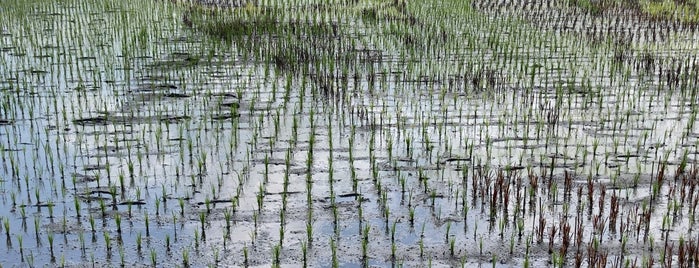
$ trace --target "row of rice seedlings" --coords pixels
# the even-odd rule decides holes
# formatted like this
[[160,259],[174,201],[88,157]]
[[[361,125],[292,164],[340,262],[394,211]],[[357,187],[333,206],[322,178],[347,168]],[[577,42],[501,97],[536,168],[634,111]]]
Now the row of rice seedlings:
[[543,231],[543,228],[542,229]]
[[[118,179],[119,177],[119,182],[118,186],[112,184],[114,179],[113,172],[110,172],[110,162],[106,162],[106,171],[107,187],[112,197],[112,205],[115,210],[117,205],[116,196],[116,191],[113,191],[119,187],[120,189],[120,196],[126,200],[125,178],[124,173],[119,172]],[[131,204],[140,202],[140,191],[138,187],[134,185],[133,181],[134,179],[134,175],[133,162],[130,161],[129,164],[128,173],[131,180],[131,186],[135,188],[135,197],[137,201],[124,200],[121,204],[126,204],[128,208],[129,213],[128,214],[131,218]],[[53,182],[50,184],[53,190],[51,192],[54,196],[53,198],[61,198],[54,195],[57,193],[61,193],[64,197],[66,193],[65,189],[68,185],[67,186],[64,178],[70,176],[64,170],[65,165],[63,163],[59,163],[60,176],[62,179],[61,184],[64,190],[57,190],[57,183]],[[51,177],[55,176],[54,169],[53,167],[55,167],[54,160],[55,159],[53,149],[50,143],[43,145],[44,150],[45,162],[50,164],[43,166],[52,167],[48,170],[51,171]],[[74,198],[74,212],[76,216],[76,220],[79,222],[86,218],[81,215],[84,208],[81,202],[77,196]],[[61,155],[70,155],[71,153],[67,151],[64,143],[62,149],[60,145],[63,141],[60,135],[56,137],[56,152],[55,152],[58,156],[58,158],[62,158]],[[35,202],[39,208],[44,207],[42,201],[47,199],[41,196],[44,191],[37,187],[34,191]],[[34,172],[33,176],[38,178],[45,177],[49,177],[45,175],[38,172],[44,172],[42,171],[37,171],[37,167],[41,165],[33,165]],[[121,221],[118,213],[115,219],[115,223],[117,227],[117,232],[121,234]],[[74,187],[78,185],[77,184],[76,176],[73,174],[73,185],[75,194],[82,194]],[[86,99],[80,98],[78,104],[82,102],[81,100],[85,100],[84,104],[77,106],[81,108],[84,107],[88,107],[92,104],[87,103]],[[66,113],[64,111],[62,126],[71,123],[67,119]],[[52,214],[54,203],[49,198],[48,205],[50,213]],[[66,211],[64,208],[63,213],[64,213],[63,228],[65,231],[66,225]],[[94,232],[95,229],[94,224],[94,220],[91,214],[89,214],[91,225]],[[106,216],[104,203],[100,202],[101,204],[103,217]],[[98,188],[100,188],[100,174],[96,175]],[[146,214],[145,226],[146,224],[146,230],[149,230],[148,223],[149,222],[147,214]],[[24,176],[25,178],[27,188],[29,188],[29,182],[28,180],[29,176]],[[114,142],[116,142],[117,148],[120,147],[119,142],[119,136],[114,136],[118,139]],[[100,140],[99,133],[94,141],[99,141],[98,144],[103,143]],[[63,97],[49,96],[49,98],[58,99],[64,99]],[[66,109],[65,102],[61,105],[63,105],[65,111],[70,110],[74,108]],[[12,167],[15,171],[19,171],[19,166]],[[34,223],[37,228],[36,232],[38,236],[38,229],[39,223]],[[49,243],[51,244],[52,257],[53,259],[53,243]],[[31,111],[30,113],[30,117],[34,118],[36,117]],[[26,206],[22,206],[20,211],[24,212]],[[84,48],[92,48],[92,46],[78,46]],[[105,153],[107,153],[108,146],[104,146]],[[30,131],[32,133],[43,134],[37,131]],[[60,107],[60,105],[57,105],[55,101],[53,107]],[[35,128],[32,119],[31,129]],[[31,195],[28,195],[29,199],[27,201],[31,202]],[[49,94],[57,94],[54,90]],[[142,155],[142,153],[139,149],[138,155]],[[19,142],[12,142],[12,144],[19,144]],[[53,221],[53,216],[48,217]],[[133,155],[129,152],[129,158]],[[35,160],[40,159],[35,156],[34,158]],[[80,27],[74,29],[85,29]],[[94,53],[92,52],[87,52],[86,54]],[[58,151],[58,149],[61,149],[64,151]],[[139,162],[142,160],[139,156]],[[144,165],[139,163],[141,165],[138,165],[142,167]],[[93,79],[87,78],[88,81]],[[31,136],[31,140],[35,139]],[[143,176],[142,170],[141,168],[141,174]],[[128,149],[132,148],[129,145]],[[98,160],[98,163],[103,162]],[[17,174],[18,178],[21,175]],[[32,40],[39,40],[36,38]],[[35,102],[28,102],[32,104]],[[27,193],[30,192],[26,189]],[[81,25],[85,25],[82,22]],[[45,192],[49,194],[49,191]],[[137,238],[136,241],[140,241]],[[35,31],[31,33],[36,33]],[[105,54],[104,52],[100,54]],[[113,68],[112,66],[108,68]],[[15,161],[14,159],[10,161]],[[104,243],[109,243],[108,241]],[[27,169],[27,166],[24,167]],[[15,195],[13,192],[13,196]],[[49,110],[49,108],[46,109]],[[148,155],[148,153],[145,154]]]
[[374,164],[372,164],[372,166],[377,166]]

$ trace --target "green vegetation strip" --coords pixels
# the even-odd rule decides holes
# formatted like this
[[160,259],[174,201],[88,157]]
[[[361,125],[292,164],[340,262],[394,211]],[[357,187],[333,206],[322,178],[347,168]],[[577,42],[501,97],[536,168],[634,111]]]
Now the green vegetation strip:
[[629,9],[636,10],[648,16],[653,19],[676,21],[693,24],[699,22],[699,1],[693,0],[601,0],[597,1],[593,0],[569,0],[570,4],[576,6],[594,14],[601,14],[607,10],[618,9]]

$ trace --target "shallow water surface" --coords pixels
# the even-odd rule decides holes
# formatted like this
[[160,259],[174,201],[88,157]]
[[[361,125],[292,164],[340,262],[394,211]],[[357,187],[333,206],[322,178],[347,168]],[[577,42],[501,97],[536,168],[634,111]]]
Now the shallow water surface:
[[306,266],[343,266],[352,267],[492,265],[498,267],[521,266],[687,264],[698,253],[694,230],[697,142],[694,32],[686,28],[663,40],[631,39],[620,58],[618,36],[609,31],[609,42],[589,42],[602,34],[581,32],[588,21],[609,20],[546,4],[543,15],[580,17],[580,25],[564,26],[521,15],[516,4],[505,1],[499,10],[475,0],[470,6],[457,1],[414,1],[405,6],[371,1],[320,3],[310,0],[208,9],[161,1],[65,1],[50,3],[28,1],[0,4],[2,39],[0,50],[0,218],[6,242],[0,244],[0,264],[7,266]]

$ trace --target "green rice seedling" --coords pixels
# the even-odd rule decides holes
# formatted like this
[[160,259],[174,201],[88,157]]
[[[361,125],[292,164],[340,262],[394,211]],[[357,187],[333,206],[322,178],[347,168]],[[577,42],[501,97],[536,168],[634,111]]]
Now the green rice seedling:
[[184,267],[189,267],[189,253],[187,249],[185,248],[184,248],[181,253],[182,255],[182,263]]
[[151,266],[153,267],[157,267],[157,251],[156,253],[155,249],[151,249],[150,252],[150,256]]
[[121,194],[123,197],[125,194],[125,188],[124,175],[123,173],[119,173],[118,177],[120,186]]
[[367,225],[363,228],[362,241],[362,259],[366,261],[368,258],[368,252],[369,236],[369,232],[371,228],[369,225]]
[[218,249],[214,249],[214,263],[218,264],[220,261],[219,251]]
[[261,183],[258,188],[258,192],[257,192],[256,197],[258,208],[257,206],[258,213],[262,211],[263,205],[264,196],[265,194],[264,185]]
[[7,242],[8,241],[10,241],[10,235],[11,231],[10,226],[10,222],[8,218],[3,218],[3,226],[6,233]]
[[170,236],[171,235],[167,234],[165,236],[165,241],[166,251],[169,252],[170,252],[171,248],[171,241]]
[[410,207],[409,210],[409,222],[412,226],[414,223],[415,213],[415,209],[414,207]]
[[[105,170],[107,177],[109,187],[110,186],[112,186],[111,183],[111,166],[109,161],[106,161],[105,164]],[[104,148],[107,148],[107,146],[104,146]]]
[[306,242],[305,241],[301,241],[302,260],[302,263],[304,267],[306,267],[308,263],[307,255],[308,251],[307,253],[308,246]]
[[202,239],[205,240],[206,240],[205,226],[206,224],[206,215],[204,212],[200,212],[199,216],[201,227]]
[[194,230],[194,247],[197,252],[199,251],[199,232],[198,230]]
[[450,232],[451,226],[451,221],[447,221],[446,226],[445,239],[445,243],[449,241]]
[[86,249],[85,240],[83,232],[79,232],[78,234],[80,246],[81,254],[84,256]]
[[91,213],[89,217],[89,223],[91,231],[93,234],[93,236],[96,230],[95,227],[95,220]]
[[106,205],[103,199],[100,199],[99,202],[100,209],[102,217],[103,218],[107,217],[106,216]]
[[335,227],[335,229],[337,229],[338,223],[338,208],[335,202],[333,197],[332,205],[333,223]]
[[224,212],[224,218],[226,223],[225,228],[226,228],[226,232],[229,233],[230,231],[231,224],[232,214],[230,209],[225,209]]
[[313,239],[313,226],[311,222],[309,221],[307,221],[306,226],[306,234],[307,238],[306,240],[309,245],[312,245]]
[[36,202],[37,205],[41,204],[41,201],[39,188],[35,188],[34,191]]
[[115,223],[117,228],[117,232],[120,236],[122,232],[121,225],[121,218],[120,214],[115,214],[114,219],[115,219]]
[[269,155],[265,155],[264,162],[264,182],[267,182],[269,179]]
[[281,263],[280,259],[281,251],[281,245],[275,245],[273,248],[272,256],[273,260],[273,263],[272,267],[280,267]]
[[332,267],[335,268],[339,267],[339,261],[337,255],[337,247],[334,239],[332,238],[330,238],[331,255],[331,259]]
[[110,236],[108,232],[104,232],[103,235],[105,243],[106,251],[107,251],[107,255],[110,256],[111,254],[111,240]]
[[118,205],[116,198],[117,194],[117,190],[115,186],[114,185],[110,185],[109,190],[112,200],[112,207],[115,211],[117,208],[117,203]]
[[81,214],[80,209],[81,211],[81,205],[79,200],[76,196],[74,199],[74,207],[76,211],[76,218],[79,220],[81,218]]
[[283,219],[281,223],[280,222],[279,235],[279,245],[281,246],[283,245],[284,235],[284,226]]
[[248,254],[248,248],[246,244],[244,244],[243,248],[244,266],[246,266],[247,267],[249,263]]
[[35,237],[37,241],[39,241],[40,225],[40,221],[39,217],[35,217],[34,220],[34,225]]
[[138,232],[136,238],[137,252],[140,254],[142,250],[142,236],[140,232]]
[[424,258],[424,238],[421,234],[421,236],[418,242],[418,243],[420,254],[420,258]]
[[18,234],[17,237],[18,245],[20,253],[20,256],[22,260],[24,259],[23,248],[23,238],[21,234]]
[[483,236],[482,235],[480,236],[479,237],[478,243],[479,247],[479,254],[482,255],[483,255],[483,248],[484,244],[483,240]]
[[150,231],[149,218],[148,213],[144,213],[144,219],[146,231],[146,237],[150,237]]
[[185,204],[184,203],[184,199],[179,197],[178,202],[180,209],[180,216],[183,217],[184,217],[184,208]]
[[27,205],[23,204],[21,205],[20,206],[20,216],[23,221],[26,220],[27,216],[26,218],[26,206]]
[[529,253],[526,253],[525,256],[524,260],[523,265],[524,268],[529,268],[530,266],[530,264]]
[[258,223],[259,215],[256,211],[254,212],[253,213],[254,230],[254,233],[257,233],[258,229]]

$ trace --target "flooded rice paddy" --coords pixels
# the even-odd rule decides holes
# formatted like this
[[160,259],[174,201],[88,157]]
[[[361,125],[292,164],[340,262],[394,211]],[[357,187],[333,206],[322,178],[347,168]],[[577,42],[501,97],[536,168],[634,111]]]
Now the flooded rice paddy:
[[697,202],[699,127],[694,125],[698,112],[696,25],[648,17],[622,7],[597,13],[554,1],[428,1],[332,0],[189,2],[120,0],[51,2],[23,0],[0,3],[0,237],[0,266],[8,267],[60,266],[75,267],[110,266],[391,267],[395,266],[602,267],[694,266],[699,259],[699,233],[694,232]]

